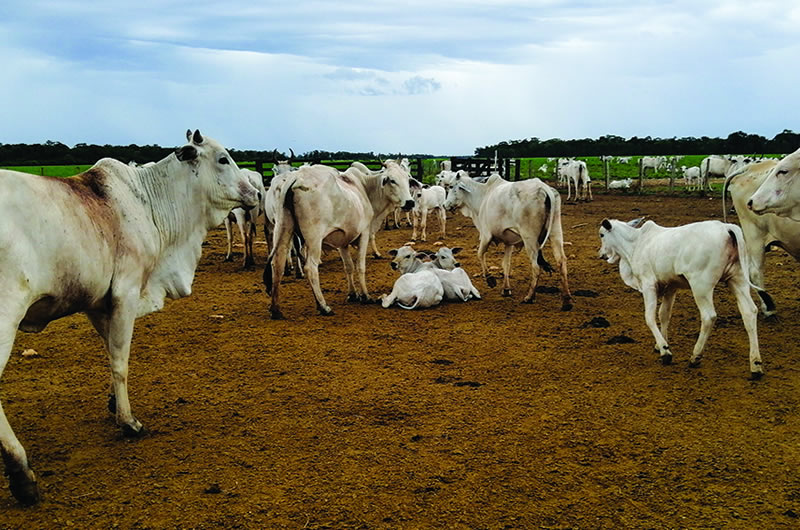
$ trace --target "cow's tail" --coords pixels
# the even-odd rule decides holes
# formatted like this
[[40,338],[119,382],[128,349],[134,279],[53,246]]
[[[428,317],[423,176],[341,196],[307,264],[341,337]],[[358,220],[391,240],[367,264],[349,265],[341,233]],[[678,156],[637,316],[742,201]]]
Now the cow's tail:
[[[273,260],[278,250],[278,243],[281,238],[281,234],[286,230],[291,230],[293,233],[293,238],[299,238],[300,242],[304,243],[303,237],[297,222],[294,203],[294,192],[293,187],[296,180],[286,185],[282,191],[283,196],[280,202],[282,206],[282,210],[276,213],[273,234],[272,248],[268,257],[263,274],[262,279],[268,293],[272,292],[273,283],[272,278]],[[284,212],[290,213],[291,226],[284,226],[286,220]]]
[[416,296],[413,305],[409,306],[404,305],[398,301],[399,302],[396,302],[398,306],[404,309],[411,310],[415,309],[419,304],[420,298]]
[[723,218],[723,222],[727,222],[727,216],[726,195],[727,189],[731,181],[736,177],[744,172],[748,170],[748,168],[745,168],[728,175],[727,174],[723,184],[722,193]]
[[550,235],[550,234],[554,220],[555,210],[554,200],[551,196],[551,189],[548,187],[544,188],[545,195],[544,204],[544,226],[542,231],[540,231],[538,241],[539,245],[537,259],[537,264],[544,270],[549,273],[553,272],[553,268],[545,259],[542,251]]
[[749,270],[750,264],[742,232],[738,226],[733,227],[727,231],[731,239],[732,245],[738,257],[739,265],[751,288],[755,290],[769,313],[775,311],[775,304],[768,292],[761,287],[754,284],[750,281],[750,275]]

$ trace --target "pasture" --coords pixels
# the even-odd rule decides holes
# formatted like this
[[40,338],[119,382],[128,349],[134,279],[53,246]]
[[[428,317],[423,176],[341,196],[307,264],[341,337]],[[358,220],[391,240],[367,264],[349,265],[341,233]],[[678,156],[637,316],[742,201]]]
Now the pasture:
[[[224,229],[210,232],[190,298],[169,302],[163,311],[138,319],[131,350],[130,389],[133,410],[149,432],[139,440],[124,439],[105,407],[109,373],[101,341],[83,315],[55,321],[41,334],[19,334],[1,386],[4,407],[39,476],[43,502],[33,508],[21,508],[5,489],[0,498],[0,526],[8,528],[74,527],[469,528],[796,527],[800,513],[800,415],[800,364],[796,344],[800,326],[799,265],[780,249],[768,253],[766,280],[781,318],[758,323],[765,376],[760,382],[748,380],[747,339],[732,296],[721,286],[716,295],[718,319],[699,369],[686,366],[700,323],[689,292],[678,294],[672,325],[673,365],[661,366],[643,318],[641,295],[623,285],[616,267],[597,259],[598,225],[604,217],[627,219],[645,215],[666,226],[722,216],[720,198],[596,195],[593,203],[564,204],[563,221],[574,310],[561,313],[557,276],[542,275],[541,291],[533,305],[520,305],[531,272],[522,255],[514,253],[511,299],[474,277],[484,299],[413,312],[344,303],[347,290],[338,254],[327,254],[320,269],[322,287],[336,315],[318,316],[307,281],[287,277],[282,304],[287,321],[271,321],[261,276],[266,246],[257,246],[257,270],[242,271],[240,259],[224,264]],[[469,219],[451,213],[445,245],[465,247],[458,259],[472,276],[481,270],[474,255],[478,236]],[[367,280],[373,296],[389,292],[395,277],[388,260],[368,259]],[[377,233],[379,247],[384,253],[409,241],[410,228]],[[490,265],[500,266],[502,248],[490,248]],[[438,234],[437,221],[430,219],[429,234]],[[21,351],[31,348],[39,355],[22,357]],[[434,248],[432,237],[417,248]]]

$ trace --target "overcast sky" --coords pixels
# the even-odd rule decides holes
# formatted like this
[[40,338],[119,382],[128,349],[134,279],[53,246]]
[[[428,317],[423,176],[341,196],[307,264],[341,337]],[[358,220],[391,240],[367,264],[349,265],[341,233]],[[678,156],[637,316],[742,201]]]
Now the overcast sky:
[[39,143],[50,140],[66,143],[179,145],[187,128],[195,128],[236,149],[350,150],[389,153],[472,154],[475,148],[511,139],[584,138],[613,134],[625,137],[724,136],[738,130],[771,137],[785,129],[800,130],[800,1],[681,0],[383,1],[338,0],[329,2],[179,1],[4,0],[0,6],[0,143]]

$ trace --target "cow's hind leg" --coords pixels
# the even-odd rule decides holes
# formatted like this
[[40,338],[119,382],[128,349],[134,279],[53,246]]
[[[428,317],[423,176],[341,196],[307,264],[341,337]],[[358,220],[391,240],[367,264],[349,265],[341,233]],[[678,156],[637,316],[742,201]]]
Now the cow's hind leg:
[[[8,478],[10,491],[17,501],[26,506],[36,504],[40,498],[36,476],[30,468],[25,450],[14,433],[0,403],[0,450],[5,468],[5,474]],[[5,324],[0,330],[0,377],[9,359],[20,317],[16,319],[5,319]]]
[[538,263],[538,257],[540,250],[534,238],[530,243],[526,243],[525,248],[531,263],[531,281],[529,289],[522,302],[525,303],[532,303],[535,299],[535,290],[538,283],[538,280],[541,269]]
[[514,248],[514,246],[506,244],[504,250],[504,255],[502,264],[503,270],[503,285],[502,296],[506,297],[510,297],[512,294],[510,283],[511,265],[511,260]]
[[699,365],[702,358],[703,351],[717,316],[714,306],[713,299],[713,287],[700,292],[693,288],[692,292],[700,313],[701,323],[701,329],[690,360],[690,366],[694,367]]
[[669,340],[669,328],[672,312],[674,301],[677,293],[677,289],[668,289],[663,295],[661,304],[659,310],[659,314],[660,330],[662,335],[667,343]]
[[348,247],[338,249],[343,263],[346,279],[348,286],[348,293],[347,302],[357,302],[361,301],[355,285],[354,275],[355,267]]
[[331,307],[327,305],[320,285],[319,272],[319,266],[321,262],[321,243],[320,245],[308,246],[306,262],[304,266],[304,270],[312,290],[315,300],[318,312],[322,315],[327,316],[335,314]]

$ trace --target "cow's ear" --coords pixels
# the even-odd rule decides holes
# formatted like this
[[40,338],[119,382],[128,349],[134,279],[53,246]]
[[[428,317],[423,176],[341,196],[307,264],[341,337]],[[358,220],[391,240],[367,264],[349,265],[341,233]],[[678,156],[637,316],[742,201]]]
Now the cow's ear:
[[186,133],[186,137],[187,141],[190,141],[191,139],[192,133],[191,129],[187,129]]
[[396,257],[398,252],[397,253],[397,249],[393,249],[389,251],[388,254],[393,257]]
[[457,254],[463,250],[461,247],[456,247],[451,249],[452,254]]
[[193,143],[199,145],[203,143],[203,138],[199,130],[199,129],[194,132],[194,134],[192,140]]
[[416,259],[417,258],[422,259],[428,258],[431,256],[425,251],[420,251],[415,254]]
[[604,219],[601,224],[601,226],[605,229],[609,231],[612,229],[612,226],[609,220],[608,219]]

